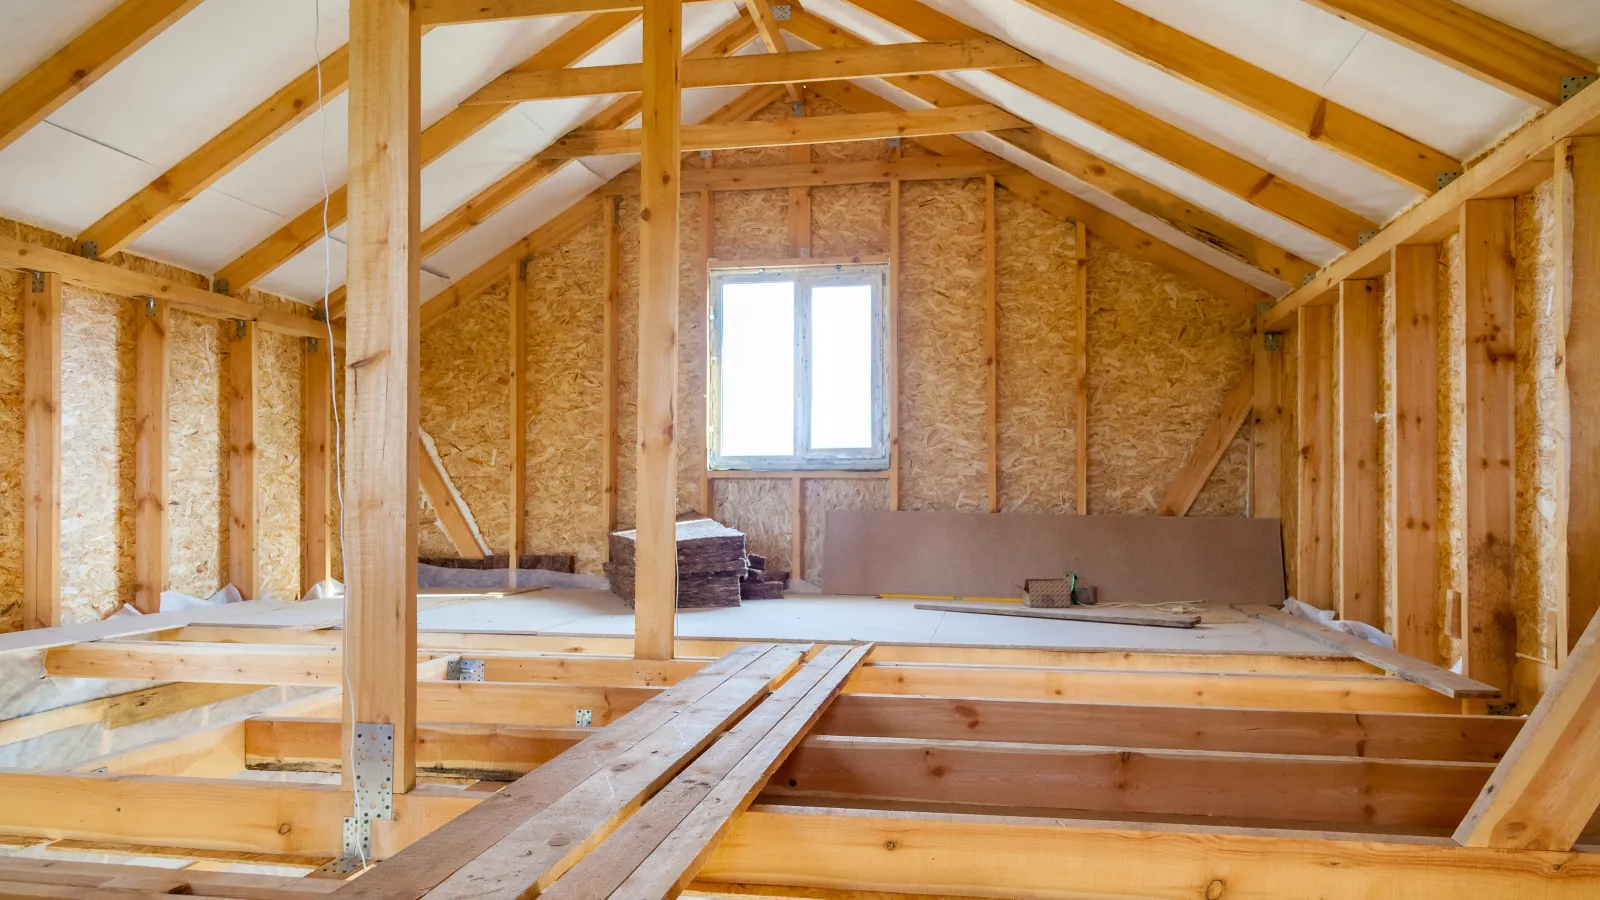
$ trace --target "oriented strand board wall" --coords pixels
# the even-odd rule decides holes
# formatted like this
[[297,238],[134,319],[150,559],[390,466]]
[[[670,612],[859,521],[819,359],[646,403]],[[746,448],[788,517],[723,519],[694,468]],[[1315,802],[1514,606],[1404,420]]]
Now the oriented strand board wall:
[[[18,630],[22,623],[21,571],[23,544],[22,527],[24,503],[21,489],[23,448],[23,369],[22,301],[26,274],[0,269],[0,521],[14,524],[0,530],[0,632]],[[0,232],[4,231],[4,222],[0,220]]]
[[[302,511],[301,506],[301,459],[303,338],[262,330],[257,334],[257,477],[259,529],[259,579],[263,591],[280,599],[299,599],[310,586],[301,584]],[[292,312],[303,307],[298,303],[253,292],[248,298],[269,308]]]
[[226,344],[223,331],[232,324],[179,311],[171,312],[169,327],[169,524],[170,546],[169,573],[172,590],[205,598],[226,583],[228,545],[227,470]]

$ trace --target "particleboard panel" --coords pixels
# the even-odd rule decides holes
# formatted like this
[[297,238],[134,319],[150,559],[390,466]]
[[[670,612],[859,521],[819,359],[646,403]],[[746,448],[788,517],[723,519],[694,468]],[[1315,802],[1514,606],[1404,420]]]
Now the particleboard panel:
[[824,538],[827,514],[831,510],[886,510],[888,505],[888,483],[886,479],[814,479],[804,483],[805,540],[804,547],[806,581],[820,585],[824,576]]
[[528,266],[526,286],[528,382],[526,386],[528,420],[525,424],[528,457],[527,474],[526,553],[575,553],[579,572],[598,573],[606,551],[600,476],[603,437],[602,328],[604,280],[602,231],[598,218],[564,242],[538,257]]
[[619,529],[633,529],[635,520],[637,472],[638,358],[639,235],[638,220],[640,209],[637,197],[625,197],[619,205],[617,221],[619,250],[618,257],[618,307],[617,311],[618,337],[615,373],[617,396],[617,512]]
[[[301,396],[303,338],[261,329],[257,333],[256,412],[257,421],[258,567],[261,588],[279,599],[299,599],[309,586],[300,584],[300,548],[302,533],[301,488]],[[303,315],[304,305],[251,291],[247,298],[270,309]]]
[[1558,597],[1564,554],[1558,551],[1563,539],[1556,526],[1559,451],[1556,374],[1562,337],[1553,305],[1558,270],[1553,181],[1547,181],[1516,200],[1515,240],[1516,268],[1514,337],[1516,349],[1515,473],[1516,493],[1515,513],[1517,653],[1530,658],[1554,662],[1553,645],[1557,637],[1547,628],[1564,598]]
[[[1228,304],[1149,263],[1095,238],[1091,231],[1089,264],[1090,432],[1089,508],[1099,514],[1151,514],[1227,396],[1251,362],[1252,315],[1235,304]],[[1248,494],[1248,436],[1243,428],[1232,441],[1190,510],[1189,516],[1239,516],[1245,513]]]
[[792,528],[791,511],[791,480],[785,479],[732,479],[719,481],[713,485],[713,518],[725,525],[745,532],[747,551],[766,556],[768,572],[792,572],[791,547]]
[[[890,199],[888,183],[875,184],[843,185],[814,187],[810,189],[813,256],[887,255]],[[818,145],[818,148],[837,146],[850,147],[856,144]]]
[[[1298,485],[1299,474],[1298,417],[1299,332],[1296,327],[1282,333],[1283,361],[1283,385],[1280,395],[1283,409],[1281,430],[1282,444],[1280,455],[1280,526],[1285,549],[1298,547],[1299,494]],[[1297,584],[1298,553],[1287,551],[1284,555],[1287,586]]]
[[[1467,568],[1465,489],[1466,471],[1465,388],[1465,306],[1464,261],[1458,233],[1444,243],[1440,261],[1439,355],[1440,467],[1438,489],[1442,543],[1439,563],[1441,568],[1439,582],[1444,596],[1465,590]],[[1441,658],[1452,662],[1459,657],[1459,644],[1441,627]]]
[[224,329],[231,324],[177,310],[171,310],[168,337],[169,359],[169,522],[171,590],[205,598],[223,586],[228,542],[226,491],[227,453],[227,407],[224,401],[226,377]]
[[[446,472],[494,554],[506,552],[509,529],[509,399],[507,281],[503,279],[422,332],[419,424],[433,439]],[[418,552],[420,556],[447,557],[458,555],[419,488]]]
[[1003,190],[996,194],[996,250],[999,470],[1000,512],[1070,513],[1076,511],[1075,437],[1077,376],[1076,228],[1072,222],[1064,221]]
[[[789,256],[787,227],[788,189],[769,189],[749,191],[718,191],[712,193],[715,258],[725,260],[782,257]],[[680,205],[680,223],[685,227],[692,213],[697,222],[699,205],[697,197],[695,202]],[[638,232],[636,219],[631,222],[628,231]],[[687,236],[685,231],[680,231],[680,239]]]
[[[744,148],[713,151],[713,167],[718,168],[741,168],[759,166],[784,165],[789,161],[787,147],[767,147]],[[791,118],[791,103],[785,99],[770,104],[750,117],[749,121],[773,121]],[[688,157],[692,159],[698,154],[690,153]]]
[[14,525],[0,530],[0,634],[21,628],[22,537],[23,501],[21,486],[23,447],[23,344],[21,307],[26,274],[9,270],[0,270],[0,520]]
[[1396,562],[1397,556],[1397,427],[1395,390],[1397,335],[1395,280],[1391,274],[1382,277],[1381,336],[1379,378],[1379,407],[1378,440],[1380,541],[1379,558],[1380,607],[1385,630],[1394,635],[1399,629]]
[[[873,140],[818,144],[811,145],[812,162],[821,163],[877,161],[886,161],[892,158],[892,149],[886,140]],[[816,117],[849,114],[851,110],[827,98],[811,96],[806,99],[808,117]],[[773,105],[786,109],[786,101]]]
[[909,182],[902,185],[901,209],[902,223],[899,312],[901,506],[905,510],[987,509],[986,382],[984,334],[985,301],[984,192],[981,180]]

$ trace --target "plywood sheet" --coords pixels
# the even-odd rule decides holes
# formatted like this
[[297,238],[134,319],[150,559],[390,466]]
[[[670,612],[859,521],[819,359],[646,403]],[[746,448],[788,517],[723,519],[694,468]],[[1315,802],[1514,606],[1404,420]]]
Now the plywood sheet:
[[[256,399],[259,580],[263,590],[275,597],[295,600],[310,586],[301,584],[300,551],[302,530],[301,497],[301,393],[303,338],[262,330],[257,333]],[[249,299],[271,309],[298,314],[306,312],[302,305],[271,296],[251,292]]]
[[1278,523],[1271,519],[860,511],[829,512],[825,540],[829,566],[822,586],[827,593],[852,594],[904,593],[975,596],[1020,596],[1023,580],[1074,572],[1098,589],[1100,603],[1208,602],[1277,604],[1285,595]]
[[169,318],[168,345],[169,355],[168,464],[170,557],[169,567],[170,589],[193,596],[207,597],[224,585],[227,554],[226,456],[227,412],[225,400],[225,343],[222,329],[229,323],[173,309]]
[[825,569],[825,527],[828,513],[833,510],[886,510],[888,506],[888,479],[813,479],[805,482],[803,497],[805,518],[804,525],[805,580],[820,585]]

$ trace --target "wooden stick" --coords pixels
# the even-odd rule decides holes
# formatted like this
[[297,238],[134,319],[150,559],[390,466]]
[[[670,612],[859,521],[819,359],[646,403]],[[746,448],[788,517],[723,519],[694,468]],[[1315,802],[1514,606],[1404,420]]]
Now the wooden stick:
[[997,352],[998,330],[996,268],[995,181],[993,175],[986,175],[984,180],[985,200],[984,226],[985,246],[985,323],[984,332],[985,346],[987,462],[987,503],[989,513],[998,512],[1000,501],[999,489],[998,416],[998,383]]
[[1109,610],[1093,612],[1069,608],[1046,608],[949,604],[916,604],[915,608],[921,610],[994,615],[1129,625],[1144,625],[1175,628],[1192,628],[1202,622],[1199,615],[1178,615],[1128,610],[1114,612]]
[[508,583],[514,587],[521,555],[526,551],[526,437],[527,415],[526,382],[528,377],[526,354],[526,261],[520,260],[509,271],[508,307],[509,369],[509,445],[510,449],[509,488]]
[[261,588],[259,572],[259,511],[257,493],[256,376],[257,330],[254,324],[242,319],[221,326],[230,333],[227,343],[229,390],[228,496],[229,500],[229,560],[228,577],[245,600],[257,599]]
[[1089,235],[1086,223],[1079,221],[1075,223],[1076,233],[1077,339],[1076,388],[1076,473],[1077,485],[1076,508],[1079,515],[1086,515],[1090,512],[1088,481],[1089,444],[1088,423],[1089,392],[1088,341],[1089,301],[1088,289]]
[[135,580],[134,607],[144,614],[160,612],[160,596],[168,583],[168,493],[167,464],[168,393],[167,388],[168,361],[167,336],[170,310],[166,302],[151,299],[137,302],[135,334]]

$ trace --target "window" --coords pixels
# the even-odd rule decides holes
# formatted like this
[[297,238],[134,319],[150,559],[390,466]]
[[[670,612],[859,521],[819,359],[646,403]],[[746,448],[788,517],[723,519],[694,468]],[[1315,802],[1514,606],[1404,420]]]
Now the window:
[[885,265],[829,266],[787,268],[721,269],[711,271],[710,467],[716,469],[818,470],[823,469],[881,470],[887,468],[886,356]]

